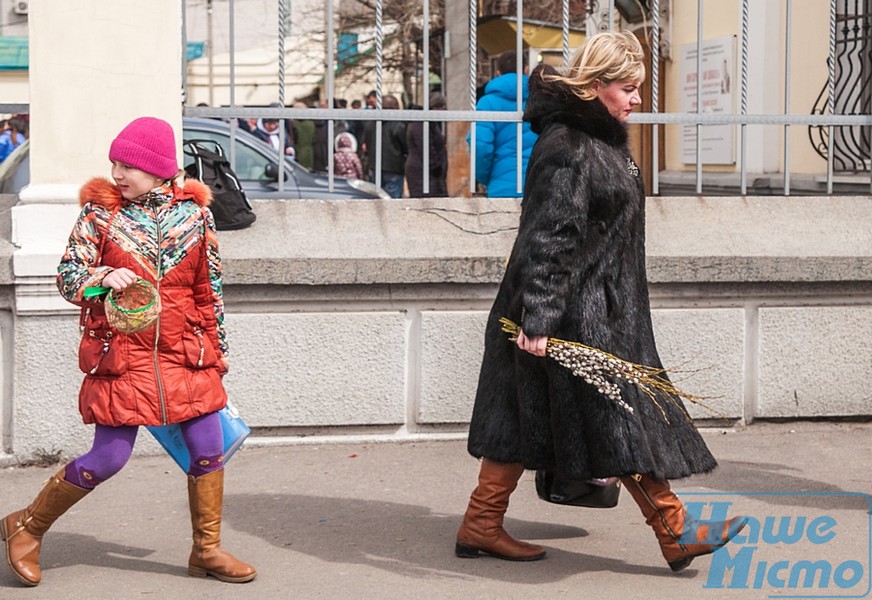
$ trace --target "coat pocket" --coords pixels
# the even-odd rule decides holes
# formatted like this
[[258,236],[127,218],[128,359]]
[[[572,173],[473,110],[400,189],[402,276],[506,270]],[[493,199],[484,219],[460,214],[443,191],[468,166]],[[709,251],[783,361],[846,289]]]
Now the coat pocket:
[[201,324],[197,323],[187,322],[182,341],[185,355],[185,363],[187,367],[197,369],[214,368],[218,363],[218,355],[205,329]]
[[88,319],[84,327],[79,347],[79,369],[87,375],[100,376],[119,376],[126,372],[127,364],[123,356],[121,341],[117,332],[113,332],[105,318]]

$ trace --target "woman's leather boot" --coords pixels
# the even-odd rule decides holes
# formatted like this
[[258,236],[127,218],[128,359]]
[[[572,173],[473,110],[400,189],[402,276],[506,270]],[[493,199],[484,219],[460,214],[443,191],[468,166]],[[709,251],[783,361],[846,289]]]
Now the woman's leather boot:
[[24,584],[33,587],[41,582],[40,554],[43,535],[47,532],[53,523],[70,508],[91,491],[71,484],[64,480],[64,469],[51,477],[30,505],[23,509],[7,515],[0,523],[0,539],[5,540],[7,560],[15,576]]
[[509,498],[524,470],[523,465],[515,463],[509,464],[482,459],[478,486],[473,492],[463,521],[457,534],[455,552],[458,557],[467,558],[477,558],[481,552],[501,559],[517,561],[534,561],[543,558],[546,552],[542,547],[513,539],[502,529],[504,516],[509,504]]
[[188,567],[189,576],[204,577],[210,575],[224,582],[243,583],[253,580],[257,574],[255,568],[239,560],[220,546],[220,534],[222,517],[224,470],[220,469],[199,477],[188,476],[188,491],[193,534],[193,544]]
[[661,550],[672,571],[677,572],[689,566],[695,557],[711,553],[731,540],[747,523],[747,517],[736,517],[723,521],[714,522],[706,521],[699,522],[687,516],[685,508],[679,499],[671,490],[668,482],[654,479],[647,475],[637,475],[630,477],[622,477],[621,481],[638,505],[646,519],[646,523],[653,529],[660,544]]

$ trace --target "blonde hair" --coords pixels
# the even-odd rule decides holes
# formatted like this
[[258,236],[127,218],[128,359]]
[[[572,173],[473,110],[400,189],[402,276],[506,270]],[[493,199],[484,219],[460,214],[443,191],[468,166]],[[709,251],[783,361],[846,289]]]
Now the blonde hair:
[[640,84],[644,81],[646,73],[643,48],[635,35],[629,32],[602,32],[592,36],[576,51],[569,63],[566,76],[554,75],[542,75],[548,80],[561,81],[569,86],[573,94],[584,100],[591,100],[596,97],[591,91],[592,84],[598,80],[604,85],[617,81],[632,81]]

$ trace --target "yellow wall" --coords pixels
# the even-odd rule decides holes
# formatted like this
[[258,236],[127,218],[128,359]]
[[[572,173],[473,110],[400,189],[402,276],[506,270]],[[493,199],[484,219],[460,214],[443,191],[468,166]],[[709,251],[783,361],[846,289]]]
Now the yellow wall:
[[[821,0],[793,0],[792,7],[790,107],[788,114],[810,115],[816,97],[826,82],[827,72],[829,6]],[[780,114],[784,112],[784,61],[786,0],[765,0],[778,5],[766,5],[766,24],[754,23],[768,38],[761,42],[772,55],[764,57],[749,52],[748,110],[750,114],[769,113]],[[697,0],[673,0],[672,36],[671,40],[672,56],[665,66],[661,110],[665,112],[680,112],[680,54],[682,44],[696,44],[697,28]],[[707,40],[728,35],[736,35],[735,83],[736,113],[740,111],[741,41],[741,2],[737,0],[703,1],[703,38]],[[820,173],[826,168],[825,161],[816,154],[809,143],[807,127],[795,125],[789,128],[791,173]],[[746,133],[750,140],[766,144],[766,151],[778,156],[768,156],[769,162],[777,162],[777,172],[783,169],[784,126],[747,126]],[[681,163],[680,125],[665,126],[666,146],[666,170],[695,170],[695,166]],[[766,67],[762,77],[752,78],[751,67],[765,59]],[[705,171],[739,171],[739,162],[734,166],[704,166]],[[739,161],[740,137],[736,126],[736,157]],[[761,9],[752,2],[751,11]],[[752,12],[752,18],[760,17],[759,13]]]

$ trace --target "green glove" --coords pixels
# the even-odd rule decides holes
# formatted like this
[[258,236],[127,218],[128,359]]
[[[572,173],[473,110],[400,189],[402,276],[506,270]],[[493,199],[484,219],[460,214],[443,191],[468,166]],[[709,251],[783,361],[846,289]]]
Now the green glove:
[[86,288],[83,294],[83,300],[90,300],[95,301],[112,290],[108,287],[98,286],[92,286]]

